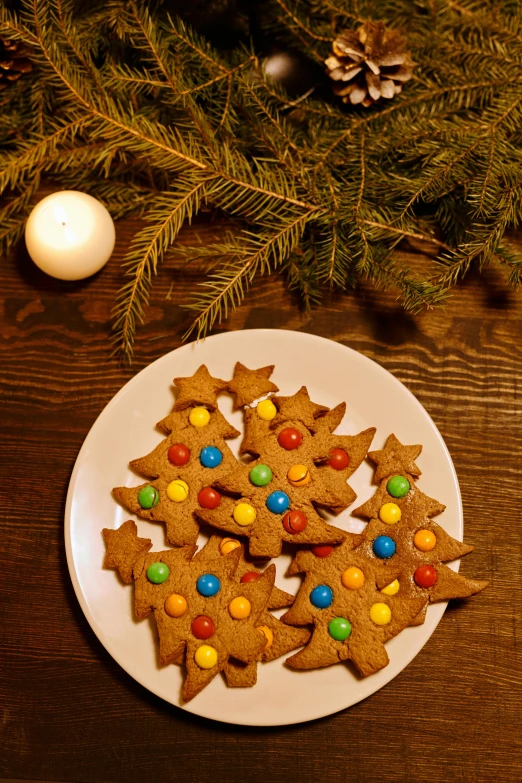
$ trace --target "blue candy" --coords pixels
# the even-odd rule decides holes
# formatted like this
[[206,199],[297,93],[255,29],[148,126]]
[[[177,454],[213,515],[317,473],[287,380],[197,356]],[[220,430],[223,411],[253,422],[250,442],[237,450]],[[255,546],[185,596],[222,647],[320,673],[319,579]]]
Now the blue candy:
[[202,449],[200,453],[200,461],[203,466],[207,468],[213,468],[217,467],[221,464],[223,457],[222,452],[217,448],[213,446],[209,446]]
[[219,578],[213,574],[207,573],[199,577],[196,584],[198,592],[205,597],[210,597],[215,595],[220,591],[221,586]]
[[282,491],[278,490],[271,493],[266,500],[266,506],[272,513],[281,514],[287,511],[290,505],[290,500],[287,494]]
[[330,607],[333,601],[333,592],[329,586],[323,584],[315,587],[310,594],[310,603],[317,608],[324,609]]
[[395,541],[391,537],[382,535],[376,538],[373,543],[373,551],[376,556],[383,559],[389,558],[395,554],[396,548]]

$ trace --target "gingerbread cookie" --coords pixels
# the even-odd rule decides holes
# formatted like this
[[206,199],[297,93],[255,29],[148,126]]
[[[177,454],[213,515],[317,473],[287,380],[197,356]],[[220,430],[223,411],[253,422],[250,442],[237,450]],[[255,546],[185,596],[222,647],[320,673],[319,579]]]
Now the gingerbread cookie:
[[196,511],[200,519],[222,530],[249,538],[250,553],[257,557],[276,557],[280,554],[283,541],[294,544],[340,543],[348,534],[327,523],[316,511],[317,505],[338,512],[355,499],[356,495],[346,482],[363,460],[376,430],[371,428],[355,436],[334,435],[333,431],[339,424],[346,409],[343,403],[331,412],[311,401],[304,387],[291,397],[271,397],[259,403],[254,411],[247,411],[245,437],[241,450],[259,458],[248,465],[237,464],[233,472],[217,480],[214,485],[221,492],[235,497],[223,497],[218,508]]
[[312,638],[305,648],[287,660],[288,665],[297,669],[311,669],[351,660],[362,675],[372,674],[387,665],[388,657],[384,643],[404,629],[418,614],[427,601],[426,597],[392,597],[382,592],[393,574],[379,563],[368,558],[363,551],[354,548],[353,540],[347,540],[337,547],[317,547],[311,551],[302,551],[297,554],[290,568],[290,573],[305,573],[305,579],[292,606],[281,620],[292,625],[315,624]]
[[[184,547],[161,552],[150,552],[139,556],[134,563],[133,574],[135,582],[135,612],[138,619],[143,619],[153,613],[158,629],[160,644],[160,664],[164,665],[185,660],[187,675],[182,688],[182,700],[187,702],[200,692],[226,665],[231,658],[246,664],[256,660],[266,646],[266,638],[263,631],[258,630],[272,591],[275,577],[275,566],[270,566],[253,582],[239,582],[233,578],[241,553],[236,549],[224,555],[206,557],[204,548],[198,557],[194,557],[195,547]],[[129,560],[141,545],[131,541],[133,534],[128,527],[122,532],[121,528],[117,531],[103,531],[120,534],[120,548],[113,547],[110,560],[116,568],[126,568]]]
[[135,487],[118,487],[113,490],[114,497],[130,511],[149,521],[165,523],[167,540],[171,544],[179,546],[195,544],[199,531],[199,525],[194,512],[202,506],[211,507],[221,499],[211,486],[235,468],[237,461],[225,441],[240,434],[226,420],[219,411],[213,411],[198,405],[170,413],[158,426],[169,435],[148,455],[131,461],[130,466],[139,473],[154,480]]
[[[291,606],[294,596],[274,586],[268,602],[267,609],[260,615],[258,629],[265,635],[266,643],[256,661],[246,664],[232,658],[225,664],[224,673],[228,685],[232,687],[251,687],[257,682],[257,663],[271,661],[307,643],[311,634],[307,630],[288,626],[272,615],[268,610]],[[263,571],[253,559],[247,556],[239,540],[235,538],[213,535],[203,549],[193,558],[212,560],[219,555],[225,555],[238,548],[241,554],[234,578],[242,584],[253,582],[260,578]]]
[[[467,597],[482,591],[488,585],[486,581],[469,579],[447,567],[444,563],[459,558],[472,551],[473,547],[458,541],[450,536],[442,527],[433,521],[432,517],[444,512],[445,506],[422,492],[414,483],[420,472],[414,461],[420,454],[422,446],[404,446],[391,434],[382,450],[370,452],[369,457],[377,464],[376,477],[380,484],[373,497],[352,513],[370,520],[364,533],[364,543],[357,549],[371,560],[380,563],[391,572],[400,571],[400,576],[392,588],[397,595],[413,598],[423,596],[430,602]],[[425,610],[416,618],[414,624],[423,623],[425,614]]]

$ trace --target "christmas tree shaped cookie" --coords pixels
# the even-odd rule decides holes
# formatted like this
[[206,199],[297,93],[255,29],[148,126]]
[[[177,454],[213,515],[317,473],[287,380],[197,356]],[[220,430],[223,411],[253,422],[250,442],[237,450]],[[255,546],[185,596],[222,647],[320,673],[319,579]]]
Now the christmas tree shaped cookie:
[[212,377],[204,365],[190,378],[176,378],[175,382],[180,388],[173,412],[157,425],[167,436],[149,455],[130,461],[131,468],[151,480],[136,487],[118,487],[113,490],[114,497],[130,511],[149,521],[165,523],[167,540],[171,544],[179,546],[195,544],[199,531],[199,526],[194,512],[201,507],[214,508],[220,503],[220,496],[211,486],[236,467],[236,460],[225,440],[239,436],[238,431],[229,424],[217,408],[216,395],[227,388],[226,382]]
[[[257,682],[257,663],[271,661],[307,643],[311,634],[306,629],[289,627],[272,615],[268,610],[289,607],[293,602],[294,596],[274,586],[271,593],[266,610],[260,615],[258,629],[266,636],[266,643],[257,660],[247,664],[232,658],[225,665],[224,674],[228,684],[233,687],[251,687]],[[234,578],[242,584],[253,582],[260,578],[263,571],[251,558],[247,557],[243,547],[238,539],[214,535],[209,540],[202,551],[194,557],[211,560],[227,554],[235,549],[240,549],[241,555]]]
[[183,547],[161,552],[146,552],[147,540],[137,538],[135,527],[125,523],[117,531],[103,530],[104,537],[110,544],[104,565],[119,569],[123,578],[128,571],[129,561],[137,555],[132,569],[135,583],[135,613],[139,620],[153,614],[159,633],[161,665],[185,662],[187,675],[182,688],[182,700],[187,702],[203,689],[227,664],[231,658],[247,664],[258,659],[267,644],[267,637],[262,629],[264,614],[273,589],[276,567],[270,566],[255,580],[242,582],[234,577],[242,551],[238,547],[227,553],[208,556],[204,549],[194,558],[195,547]]
[[340,543],[348,534],[326,522],[317,512],[317,506],[339,512],[354,500],[356,495],[345,481],[363,461],[375,431],[373,427],[353,437],[332,434],[344,415],[344,403],[331,411],[312,402],[304,387],[291,397],[270,397],[246,412],[245,433],[241,451],[257,458],[248,465],[238,464],[232,472],[216,481],[214,486],[227,495],[216,509],[203,509],[196,512],[202,520],[230,534],[248,536],[251,555],[258,557],[278,557],[284,541],[295,544]]
[[[487,586],[488,582],[469,579],[450,569],[444,563],[460,557],[472,551],[473,547],[457,541],[431,518],[444,511],[445,506],[424,494],[414,483],[421,474],[415,462],[422,449],[421,445],[403,446],[394,435],[390,435],[383,449],[368,453],[377,466],[375,477],[380,483],[373,497],[352,513],[370,520],[364,533],[364,542],[359,548],[369,559],[390,569],[389,592],[406,597],[424,597],[430,602],[467,597],[479,592]],[[415,624],[423,623],[426,609],[415,620]],[[392,572],[400,571],[399,579],[391,578]]]
[[311,669],[351,660],[362,675],[372,674],[387,665],[388,657],[384,644],[410,624],[428,600],[425,596],[407,597],[390,596],[382,592],[393,574],[378,562],[368,558],[360,548],[354,548],[354,541],[348,538],[339,547],[325,546],[316,547],[311,551],[302,550],[296,556],[290,568],[290,573],[305,573],[305,578],[293,605],[282,618],[284,622],[294,625],[314,624],[313,634],[307,646],[287,660],[288,665],[297,669]]

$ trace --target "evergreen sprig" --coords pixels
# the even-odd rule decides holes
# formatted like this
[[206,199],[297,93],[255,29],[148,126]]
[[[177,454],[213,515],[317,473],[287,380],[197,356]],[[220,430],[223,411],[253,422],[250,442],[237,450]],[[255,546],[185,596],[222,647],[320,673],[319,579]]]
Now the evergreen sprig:
[[[510,245],[506,230],[517,226],[522,213],[522,6],[513,0],[501,5],[489,0],[303,0],[265,0],[250,19],[256,42],[221,51],[179,18],[167,15],[167,3],[156,0],[108,0],[86,9],[70,0],[24,0],[18,13],[0,10],[0,38],[19,40],[31,49],[34,72],[0,95],[0,249],[5,251],[18,241],[41,181],[52,177],[63,186],[88,191],[105,202],[114,217],[141,215],[146,225],[134,237],[124,262],[126,281],[117,298],[114,311],[115,348],[130,359],[137,322],[142,319],[157,268],[184,225],[204,207],[226,214],[232,222],[220,241],[204,248],[183,246],[182,257],[203,259],[208,270],[187,306],[195,316],[187,334],[203,335],[240,305],[256,277],[278,271],[286,275],[290,289],[298,291],[306,307],[319,303],[322,289],[354,287],[362,276],[382,288],[393,288],[409,310],[436,305],[471,267],[496,264],[504,268],[508,283],[517,288],[522,278],[522,259]],[[295,97],[264,74],[262,40],[296,49],[322,66],[336,34],[370,19],[403,29],[417,67],[400,97],[369,109],[344,107],[327,94],[326,82],[315,82]],[[404,268],[394,251],[399,241],[421,239],[434,247],[430,270],[421,275]]]

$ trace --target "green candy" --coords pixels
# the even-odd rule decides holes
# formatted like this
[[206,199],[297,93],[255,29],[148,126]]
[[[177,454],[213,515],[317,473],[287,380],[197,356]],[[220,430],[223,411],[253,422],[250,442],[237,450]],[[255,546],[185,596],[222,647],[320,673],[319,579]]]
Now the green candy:
[[252,468],[249,474],[250,480],[254,485],[260,487],[268,485],[272,479],[273,475],[271,469],[266,465],[262,464],[258,464]]
[[340,617],[336,617],[329,622],[328,629],[330,636],[335,640],[343,642],[350,636],[352,630],[351,623],[346,618]]
[[147,570],[147,577],[149,581],[155,584],[161,584],[167,580],[170,574],[170,570],[166,564],[159,562],[155,562],[150,565]]
[[397,475],[390,478],[387,484],[387,490],[390,495],[395,498],[402,498],[407,494],[410,489],[410,485],[408,481],[404,476]]
[[159,493],[157,489],[150,485],[142,488],[138,495],[138,501],[140,505],[143,509],[148,509],[152,508],[158,504],[159,500]]

